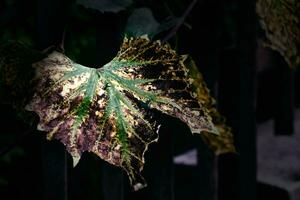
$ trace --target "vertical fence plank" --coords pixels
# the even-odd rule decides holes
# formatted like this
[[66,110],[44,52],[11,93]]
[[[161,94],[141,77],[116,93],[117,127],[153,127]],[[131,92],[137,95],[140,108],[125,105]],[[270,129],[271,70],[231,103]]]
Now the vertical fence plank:
[[[43,199],[46,200],[67,200],[67,156],[65,151],[63,145],[57,142],[42,141],[42,145],[43,179],[43,185],[44,189],[43,194]],[[62,38],[66,13],[66,4],[58,0],[38,0],[37,12],[38,14],[38,33],[37,37],[38,47],[41,50],[50,46],[51,45],[57,45],[61,42]]]
[[173,134],[178,134],[176,129],[173,127],[177,127],[178,120],[174,120],[167,116],[163,116],[159,121],[163,122],[159,132],[159,142],[151,144],[148,151],[145,156],[145,164],[144,169],[142,173],[146,180],[148,184],[148,186],[140,191],[136,192],[129,192],[126,196],[126,200],[137,200],[141,199],[146,200],[174,200],[174,176],[173,153]]
[[67,200],[67,188],[68,190],[67,183],[67,155],[65,150],[63,146],[57,142],[53,143],[48,141],[43,141],[42,154],[43,160],[42,158],[43,166],[42,164],[43,170],[43,199],[46,200],[51,200],[55,199],[60,200]]
[[[218,0],[201,0],[196,4],[189,16],[188,23],[190,23],[193,28],[191,31],[183,28],[178,32],[180,40],[178,42],[179,50],[183,53],[189,53],[193,58],[197,64],[199,70],[203,75],[206,83],[210,91],[210,93],[215,99],[216,93],[218,74],[218,39],[217,41],[218,36],[220,17],[220,10],[221,6]],[[215,168],[214,166],[215,158],[212,151],[202,142],[200,136],[194,135],[192,139],[193,143],[192,147],[188,147],[188,145],[184,148],[197,148],[197,156],[198,164],[196,168],[197,173],[192,174],[195,178],[193,183],[190,183],[193,187],[189,190],[194,192],[198,196],[193,199],[201,199],[210,200],[215,198],[214,190],[215,190],[214,180]],[[182,138],[187,136],[182,136],[176,141],[176,144],[182,142]],[[176,186],[178,189],[180,186]],[[187,184],[183,182],[182,184]]]
[[255,1],[251,0],[233,1],[232,6],[237,8],[231,14],[231,19],[234,23],[236,35],[233,35],[233,45],[223,53],[222,72],[219,87],[219,103],[221,112],[224,113],[233,129],[235,136],[235,140],[237,147],[238,155],[225,155],[220,157],[219,162],[219,179],[218,190],[219,199],[244,200],[251,200],[256,199],[256,166],[255,109],[255,64],[254,62],[256,21],[255,20]]
[[289,135],[293,134],[294,130],[294,70],[290,69],[286,62],[285,62],[283,57],[277,53],[273,58],[275,62],[277,70],[277,77],[278,75],[277,83],[275,83],[275,87],[277,87],[274,98],[276,102],[274,109],[274,127],[276,135]]
[[115,167],[108,163],[104,162],[102,164],[101,171],[102,169],[101,180],[103,196],[103,200],[123,200],[124,198],[124,192],[125,188],[124,183],[124,177],[125,179],[127,178],[125,174],[119,167]]
[[256,132],[255,109],[255,99],[256,94],[255,85],[256,81],[255,56],[256,32],[255,2],[254,0],[246,0],[244,1],[239,1],[240,10],[239,8],[238,33],[238,39],[239,59],[238,63],[240,67],[239,93],[240,97],[239,100],[239,123],[237,135],[237,147],[240,155],[238,165],[238,188],[239,192],[238,196],[240,200],[251,200],[256,199]]
[[197,169],[199,174],[199,178],[195,184],[195,188],[196,190],[197,188],[199,197],[197,198],[200,200],[212,200],[215,198],[214,189],[215,189],[214,184],[214,172],[215,168],[214,167],[215,162],[214,164],[215,157],[213,153],[207,146],[207,145],[200,141],[197,145],[198,157],[197,155],[198,164]]
[[[218,63],[217,46],[218,48],[218,34],[220,17],[220,4],[217,0],[209,1],[202,1],[195,9],[193,14],[195,14],[194,18],[201,27],[198,32],[199,36],[197,48],[198,50],[195,58],[200,64],[199,69],[203,74],[206,83],[211,95],[215,98],[217,93]],[[196,142],[197,152],[197,161],[198,159],[197,169],[199,176],[196,185],[195,189],[198,190],[198,195],[197,199],[204,200],[213,200],[215,197],[215,158],[214,154],[210,148],[202,141]],[[198,20],[200,19],[196,16],[202,13],[201,21]]]
[[151,150],[146,157],[148,160],[148,165],[145,166],[145,176],[148,180],[149,186],[144,195],[144,199],[149,200],[155,199],[158,200],[174,200],[174,176],[173,153],[173,138],[174,138],[173,134],[178,134],[171,124],[175,123],[172,119],[170,120],[163,119],[160,121],[164,122],[160,130],[160,136],[158,144],[154,144],[150,146]]

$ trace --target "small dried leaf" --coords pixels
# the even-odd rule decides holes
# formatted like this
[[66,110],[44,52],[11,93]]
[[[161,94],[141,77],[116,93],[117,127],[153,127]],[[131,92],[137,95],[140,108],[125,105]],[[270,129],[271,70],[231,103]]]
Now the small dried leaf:
[[189,74],[188,72],[189,77],[193,80],[192,86],[192,90],[197,94],[198,98],[202,105],[208,109],[208,113],[212,118],[214,124],[218,130],[219,135],[209,133],[204,131],[201,135],[205,143],[214,151],[216,155],[232,152],[236,152],[234,144],[232,132],[231,128],[226,125],[225,118],[219,113],[215,107],[215,100],[210,96],[210,92],[205,83],[202,75],[199,71],[191,57],[185,61],[185,65],[189,70]]
[[187,56],[179,56],[168,45],[164,45],[157,41],[153,42],[146,38],[125,38],[117,55],[111,62],[98,69],[89,68],[75,63],[63,54],[56,52],[51,53],[48,57],[34,64],[36,71],[36,79],[38,83],[33,99],[27,106],[27,110],[34,111],[39,115],[40,119],[38,129],[47,132],[48,139],[58,139],[64,144],[74,160],[74,165],[78,162],[83,152],[88,151],[94,153],[111,164],[122,167],[126,171],[135,190],[145,187],[146,183],[140,174],[144,164],[144,155],[150,143],[157,141],[158,137],[159,124],[154,116],[154,109],[169,115],[178,118],[187,124],[193,133],[205,132],[218,134],[207,109],[203,101],[198,101],[197,94],[191,91],[192,82],[188,75],[188,70],[184,63]]
[[279,52],[285,59],[288,64],[291,68],[295,68],[300,65],[300,0],[257,0],[256,9],[258,15],[260,19],[260,23],[262,27],[265,31],[267,40],[265,44],[268,47],[274,50]]

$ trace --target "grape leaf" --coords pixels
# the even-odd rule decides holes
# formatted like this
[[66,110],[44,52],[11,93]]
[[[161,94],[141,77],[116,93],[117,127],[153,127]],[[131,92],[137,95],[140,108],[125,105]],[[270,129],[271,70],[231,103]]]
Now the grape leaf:
[[266,39],[265,46],[266,46],[280,53],[288,64],[290,68],[297,68],[300,64],[300,0],[257,0],[256,7],[257,15],[258,13],[260,23],[266,34]]
[[126,35],[136,37],[141,36],[147,34],[151,39],[150,35],[155,34],[159,26],[159,24],[154,17],[152,12],[149,8],[143,7],[144,8],[139,8],[134,10],[132,14],[128,18],[125,30]]
[[178,55],[166,44],[162,44],[158,41],[153,42],[146,38],[141,37],[137,38],[125,38],[117,55],[114,59],[102,67],[97,69],[85,67],[72,61],[64,55],[55,51],[42,60],[33,64],[36,71],[36,78],[37,84],[35,93],[30,103],[26,106],[27,110],[36,112],[40,118],[38,129],[47,132],[47,139],[59,139],[66,147],[73,158],[74,166],[78,162],[83,152],[88,151],[94,153],[111,164],[122,167],[127,173],[134,189],[138,190],[146,185],[144,178],[140,174],[144,164],[144,156],[149,144],[158,140],[159,123],[155,117],[155,110],[180,119],[188,125],[192,133],[208,132],[218,134],[218,131],[214,125],[208,111],[200,100],[198,102],[197,93],[191,91],[193,79],[188,76],[188,70],[184,64],[187,57]]
[[139,8],[135,9],[129,17],[125,28],[125,34],[130,37],[139,37],[145,35],[146,35],[151,39],[162,32],[167,30],[173,27],[177,24],[180,19],[180,18],[173,17],[169,17],[162,21],[161,23],[157,21],[153,15],[152,10],[146,7],[141,7],[143,8]]
[[40,60],[44,57],[42,53],[33,50],[29,48],[22,43],[10,41],[0,44],[0,102],[7,105],[11,105],[15,110],[18,117],[22,120],[28,124],[32,125],[34,122],[34,118],[32,113],[27,112],[24,108],[26,104],[30,101],[34,92],[34,85],[32,81],[34,75],[34,71],[31,66],[32,63]]
[[232,152],[234,153],[236,152],[234,144],[233,136],[231,128],[228,126],[226,124],[225,118],[219,113],[215,107],[215,101],[210,95],[209,89],[207,87],[203,77],[192,58],[190,56],[185,62],[185,66],[189,69],[188,76],[194,80],[191,87],[192,91],[196,92],[198,99],[201,103],[203,105],[208,109],[209,114],[212,118],[214,124],[218,130],[219,134],[212,134],[204,131],[201,135],[204,142],[214,151],[216,155]]

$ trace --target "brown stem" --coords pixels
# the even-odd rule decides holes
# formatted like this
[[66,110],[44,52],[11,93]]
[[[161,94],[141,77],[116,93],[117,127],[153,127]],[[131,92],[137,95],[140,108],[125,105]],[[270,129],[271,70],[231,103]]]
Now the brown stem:
[[64,31],[63,31],[61,43],[60,42],[59,46],[64,53],[65,49],[64,48],[65,44],[66,30],[66,28],[64,28]]
[[161,41],[164,43],[166,42],[175,35],[181,26],[185,21],[186,17],[189,15],[193,8],[196,4],[199,1],[197,0],[193,0],[189,5],[183,14],[180,18],[180,19],[174,28],[170,31],[168,35],[164,37]]

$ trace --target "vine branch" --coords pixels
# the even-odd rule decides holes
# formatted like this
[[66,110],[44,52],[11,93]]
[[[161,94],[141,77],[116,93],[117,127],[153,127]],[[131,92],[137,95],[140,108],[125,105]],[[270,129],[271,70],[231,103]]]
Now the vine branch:
[[198,1],[199,0],[193,0],[189,5],[183,14],[180,18],[178,22],[174,28],[172,29],[171,30],[168,35],[164,37],[161,41],[164,43],[166,42],[176,34],[179,29],[185,21],[186,18],[190,13]]
[[65,50],[65,41],[66,33],[66,29],[65,27],[62,34],[62,38],[60,43],[59,46],[64,53]]

